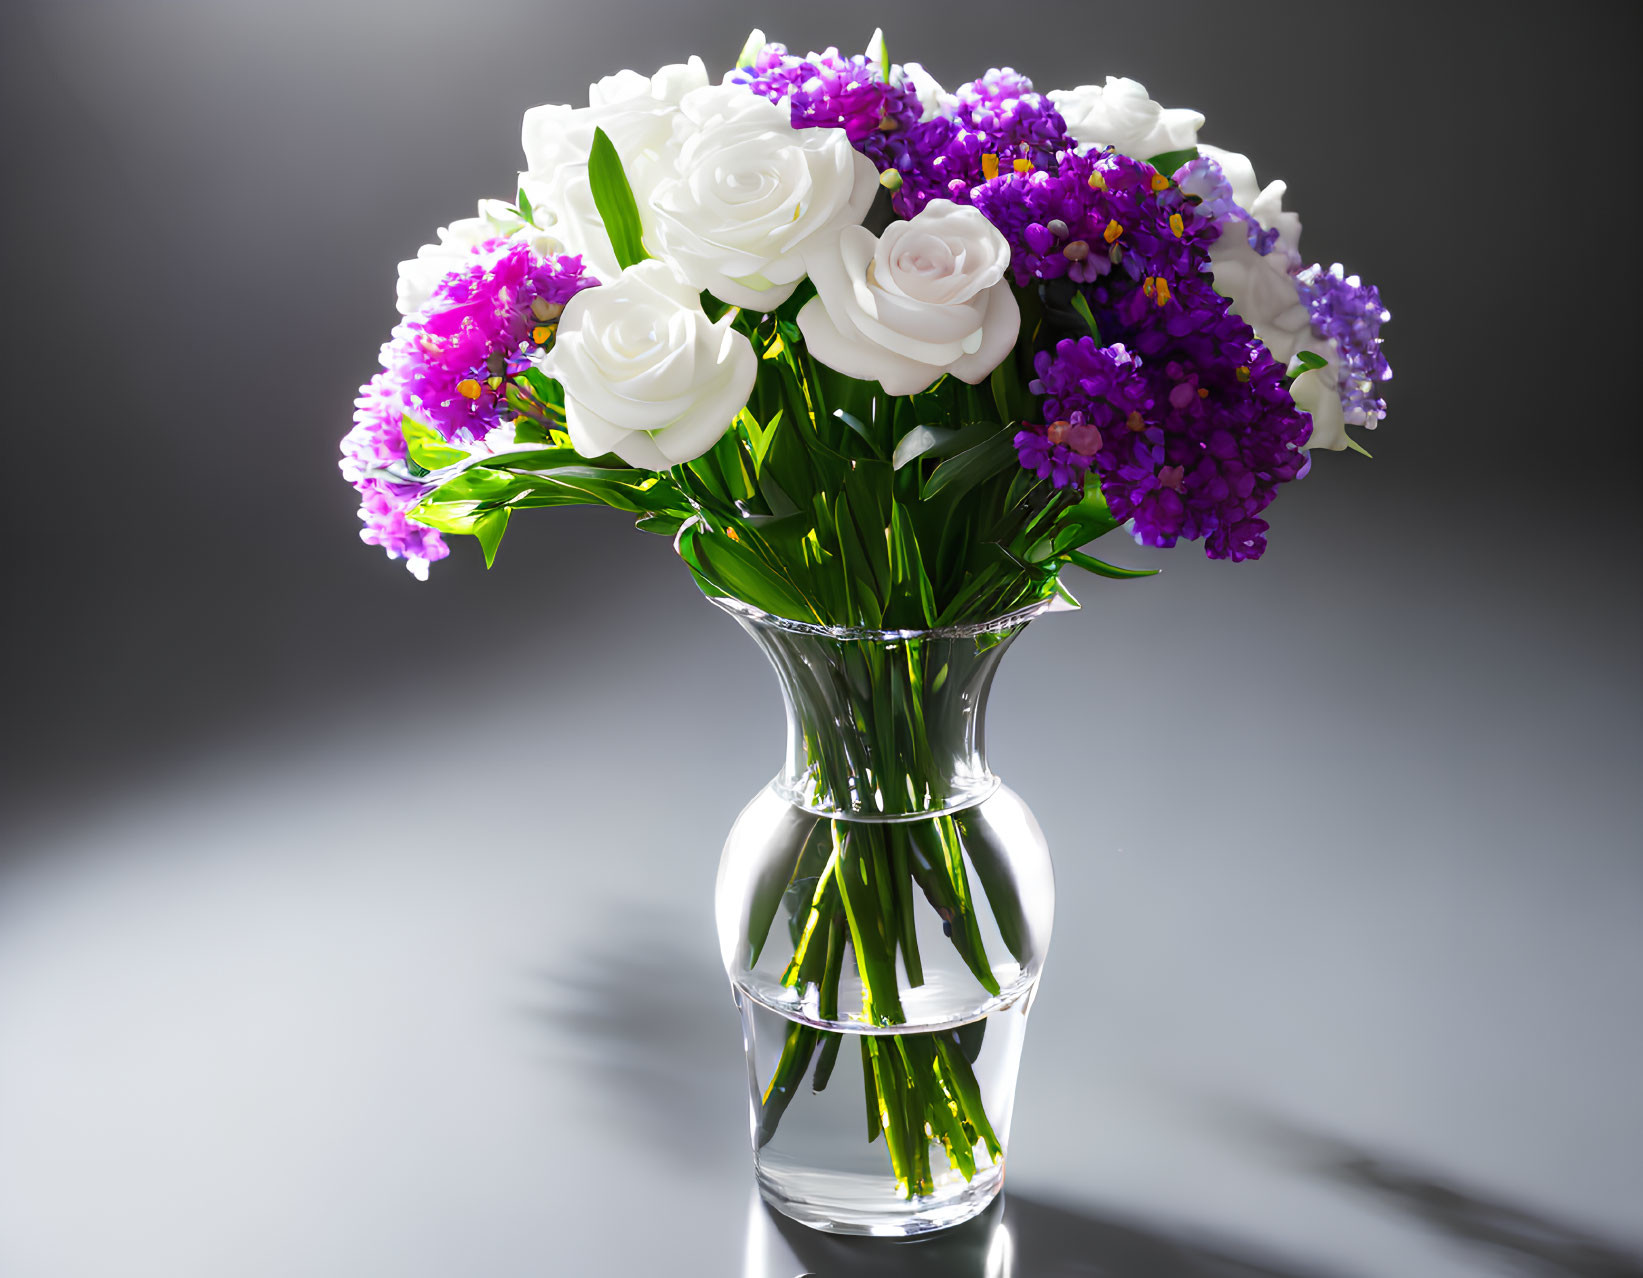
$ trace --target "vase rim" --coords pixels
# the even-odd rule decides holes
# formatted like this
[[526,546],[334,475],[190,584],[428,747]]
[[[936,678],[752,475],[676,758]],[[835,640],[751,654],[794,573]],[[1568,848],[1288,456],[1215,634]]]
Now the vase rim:
[[1057,593],[1048,598],[986,620],[920,629],[876,629],[865,627],[837,626],[800,621],[766,612],[738,599],[724,596],[708,596],[709,601],[739,619],[767,627],[836,640],[862,642],[902,642],[932,639],[966,638],[999,633],[1019,627],[1046,613],[1075,610],[1077,605],[1068,603]]

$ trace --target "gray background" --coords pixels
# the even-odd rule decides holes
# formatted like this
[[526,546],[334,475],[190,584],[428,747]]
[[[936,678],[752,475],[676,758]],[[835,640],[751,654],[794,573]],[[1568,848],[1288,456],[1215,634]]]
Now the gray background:
[[[15,1278],[615,1274],[1364,1275],[1636,1273],[1643,1239],[1643,859],[1638,852],[1637,7],[1142,5],[831,5],[786,16],[751,4],[63,1],[9,6],[0,51],[10,413],[0,948],[0,1275]],[[995,765],[1038,811],[1058,857],[1059,925],[1024,1064],[1006,1207],[936,1246],[841,1247],[778,1225],[752,1202],[738,1036],[710,930],[716,845],[779,751],[776,689],[744,636],[700,599],[665,545],[599,510],[519,520],[489,575],[466,544],[423,586],[355,539],[351,495],[334,473],[334,443],[392,317],[393,264],[482,195],[509,195],[524,107],[581,99],[590,78],[699,52],[721,73],[755,21],[792,46],[860,45],[882,19],[895,57],[920,59],[949,85],[1005,62],[1054,87],[1121,73],[1209,116],[1205,139],[1249,152],[1263,178],[1287,177],[1308,255],[1364,272],[1391,306],[1392,420],[1367,440],[1376,460],[1329,454],[1275,505],[1268,557],[1240,567],[1116,546],[1114,557],[1168,569],[1146,583],[1077,582],[1085,612],[1038,622],[1000,676],[991,733]]]

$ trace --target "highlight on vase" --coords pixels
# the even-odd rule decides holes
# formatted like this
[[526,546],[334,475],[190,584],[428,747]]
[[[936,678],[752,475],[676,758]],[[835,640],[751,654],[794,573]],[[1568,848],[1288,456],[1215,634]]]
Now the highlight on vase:
[[756,32],[717,83],[701,59],[600,79],[582,104],[528,110],[513,198],[488,198],[399,265],[398,321],[357,401],[340,468],[360,494],[361,537],[424,579],[458,534],[475,538],[489,567],[514,514],[539,506],[605,504],[669,539],[702,591],[740,621],[776,667],[790,719],[784,767],[739,819],[721,859],[717,905],[721,945],[747,1035],[756,1171],[769,1201],[806,1224],[849,1232],[914,1234],[979,1212],[1001,1184],[1016,1066],[1048,938],[1054,891],[1042,835],[1026,806],[988,770],[981,731],[993,670],[1017,634],[1045,609],[1075,607],[1067,568],[1112,581],[1151,575],[1094,546],[1104,537],[1161,549],[1196,542],[1211,560],[1254,561],[1267,549],[1269,506],[1322,452],[1357,451],[1385,416],[1381,297],[1342,265],[1307,264],[1284,181],[1260,182],[1247,156],[1199,140],[1207,121],[1121,77],[1049,92],[1007,67],[947,90],[917,62],[894,63],[879,32],[864,54],[794,53]]

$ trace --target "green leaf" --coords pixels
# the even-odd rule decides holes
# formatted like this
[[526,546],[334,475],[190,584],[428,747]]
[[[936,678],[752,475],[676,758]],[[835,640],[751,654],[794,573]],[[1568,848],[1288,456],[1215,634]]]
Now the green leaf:
[[1172,175],[1183,165],[1198,157],[1199,153],[1196,147],[1192,147],[1161,153],[1148,159],[1147,163],[1166,176]]
[[1372,460],[1372,454],[1358,441],[1347,435],[1345,441],[1348,449]]
[[1058,574],[1053,581],[1054,593],[1071,609],[1081,609],[1082,605]]
[[402,419],[401,429],[411,460],[430,471],[467,461],[470,455],[464,450],[449,445],[438,432],[406,415]]
[[684,522],[684,517],[668,514],[656,514],[643,517],[636,521],[635,528],[641,531],[672,537],[676,534]]
[[493,566],[497,550],[508,525],[511,513],[510,509],[504,507],[486,512],[475,521],[473,533],[479,541],[484,553],[487,569]]
[[882,527],[876,529],[865,518],[858,505],[853,505],[844,491],[838,494],[833,511],[839,548],[844,559],[847,577],[854,578],[857,584],[851,593],[858,606],[861,623],[876,628],[882,622],[883,606],[888,594],[890,567],[888,547]]
[[912,521],[905,508],[897,502],[892,508],[891,532],[892,536],[892,565],[894,576],[902,582],[913,584],[919,603],[925,626],[931,628],[936,627],[938,614],[931,582],[925,569]]
[[649,257],[642,246],[642,223],[631,187],[613,143],[601,128],[596,128],[588,162],[588,174],[591,193],[620,267],[624,270]]
[[805,621],[820,620],[799,593],[786,578],[779,575],[750,550],[726,536],[708,531],[699,523],[687,523],[679,531],[676,547],[679,554],[707,592],[730,596],[773,614]]
[[1328,359],[1310,350],[1302,350],[1297,352],[1290,362],[1289,370],[1285,370],[1287,376],[1295,377],[1304,372],[1328,367]]
[[1092,337],[1098,346],[1102,344],[1102,338],[1097,323],[1086,298],[1081,291],[1074,294],[1072,304],[1074,309],[1084,321]]
[[730,304],[723,301],[704,289],[699,296],[703,311],[711,322],[717,323],[724,315],[737,308]]
[[929,501],[946,491],[948,503],[955,503],[966,493],[1017,459],[1012,433],[1000,426],[987,440],[941,462],[924,486],[923,500]]
[[855,415],[842,409],[835,409],[832,415],[846,425],[862,439],[873,453],[877,456],[877,448],[870,428]]
[[939,458],[963,451],[983,441],[999,429],[995,423],[985,422],[959,428],[918,425],[909,430],[898,443],[892,459],[894,468],[898,470],[919,457]]
[[438,487],[427,499],[430,504],[452,506],[464,504],[480,504],[499,505],[530,490],[533,486],[531,478],[485,466],[474,466],[462,471]]
[[1156,575],[1159,570],[1155,569],[1147,570],[1122,568],[1076,551],[1067,551],[1064,556],[1068,561],[1094,574],[1111,579],[1132,579]]
[[531,202],[523,187],[519,186],[517,193],[516,207],[525,220],[534,223],[534,214]]
[[1083,496],[1079,502],[1059,515],[1050,533],[1025,550],[1018,543],[1015,548],[1030,564],[1061,556],[1067,551],[1080,548],[1120,526],[1120,522],[1114,519],[1097,482],[1087,478]]

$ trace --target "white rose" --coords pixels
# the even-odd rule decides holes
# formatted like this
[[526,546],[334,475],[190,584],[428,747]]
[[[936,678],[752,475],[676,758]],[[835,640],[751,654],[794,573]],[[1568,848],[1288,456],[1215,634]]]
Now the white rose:
[[[1275,181],[1262,188],[1247,156],[1206,144],[1198,144],[1199,153],[1217,163],[1231,187],[1234,201],[1254,218],[1263,229],[1276,230],[1278,235],[1274,251],[1299,264],[1300,219],[1296,213],[1283,211],[1282,200],[1288,186],[1282,181]],[[1210,249],[1213,258],[1219,243]]]
[[748,338],[731,328],[732,314],[713,324],[701,308],[699,293],[667,264],[651,258],[633,266],[612,283],[580,291],[564,306],[554,347],[541,359],[542,370],[559,381],[565,394],[568,433],[576,451],[590,458],[612,452],[630,465],[660,471],[702,455],[716,443],[745,404],[754,382],[758,362]]
[[1328,360],[1327,367],[1308,370],[1295,377],[1289,388],[1297,407],[1309,414],[1312,422],[1312,432],[1302,448],[1342,451],[1349,446],[1344,415],[1338,389],[1339,374],[1337,346],[1331,339],[1314,347],[1314,351]]
[[620,270],[592,196],[586,167],[596,128],[603,128],[615,147],[636,197],[641,200],[652,184],[667,171],[679,102],[687,93],[709,82],[702,60],[693,56],[687,63],[669,65],[649,77],[628,70],[605,78],[590,87],[588,108],[553,105],[538,106],[526,112],[521,135],[527,164],[519,180],[541,223],[564,243],[566,252],[580,255],[589,271],[601,280],[613,280]]
[[847,226],[861,223],[879,187],[876,165],[855,150],[841,129],[794,129],[788,110],[733,84],[698,88],[683,99],[674,132],[681,141],[672,161],[673,175],[662,178],[647,195],[642,213],[647,251],[673,263],[690,283],[732,304],[768,312],[785,301],[805,274],[803,254]]
[[1204,123],[1204,115],[1189,109],[1165,108],[1150,99],[1144,86],[1129,78],[1108,76],[1104,86],[1086,85],[1070,90],[1055,90],[1047,95],[1067,123],[1069,133],[1083,148],[1113,146],[1119,153],[1143,160],[1168,152],[1194,147],[1197,131]]
[[1287,364],[1301,349],[1313,349],[1310,313],[1299,294],[1289,258],[1277,249],[1264,257],[1251,248],[1241,222],[1233,222],[1212,248],[1211,257],[1215,290],[1231,301],[1231,311],[1246,321],[1279,362]]
[[457,220],[437,231],[438,243],[421,246],[415,258],[399,262],[396,302],[399,313],[408,315],[424,307],[445,275],[461,267],[474,248],[487,240],[525,233],[535,251],[543,255],[562,251],[562,247],[555,238],[522,221],[510,206],[500,200],[480,200],[476,217]]
[[1014,346],[1020,323],[1019,309],[1004,275],[1011,254],[1006,240],[977,209],[935,199],[911,220],[892,222],[880,238],[859,225],[842,231],[832,252],[812,258],[808,266],[819,295],[802,308],[796,320],[813,355],[829,367],[862,380],[876,380],[893,396],[923,391],[945,372],[973,384],[983,382]]

